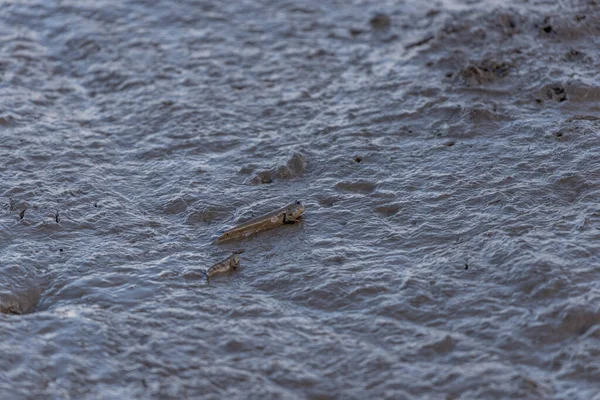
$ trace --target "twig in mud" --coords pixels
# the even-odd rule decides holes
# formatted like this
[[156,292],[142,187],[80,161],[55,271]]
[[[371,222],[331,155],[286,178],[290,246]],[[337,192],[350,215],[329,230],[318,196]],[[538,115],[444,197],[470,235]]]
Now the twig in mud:
[[425,44],[434,39],[435,36],[433,35],[429,35],[424,38],[416,42],[410,43],[405,46],[405,50],[408,50],[415,47],[421,46]]

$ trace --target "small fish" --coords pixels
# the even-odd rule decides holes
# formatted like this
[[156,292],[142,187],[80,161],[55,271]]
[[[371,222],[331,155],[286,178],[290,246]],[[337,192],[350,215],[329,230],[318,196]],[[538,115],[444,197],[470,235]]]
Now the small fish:
[[208,269],[205,273],[208,282],[212,276],[228,273],[233,271],[239,267],[239,252],[235,252],[225,259],[215,264]]
[[299,200],[296,202],[266,214],[243,223],[223,233],[215,242],[216,244],[231,240],[247,236],[251,234],[276,227],[283,224],[293,223],[299,220],[304,211],[304,207]]

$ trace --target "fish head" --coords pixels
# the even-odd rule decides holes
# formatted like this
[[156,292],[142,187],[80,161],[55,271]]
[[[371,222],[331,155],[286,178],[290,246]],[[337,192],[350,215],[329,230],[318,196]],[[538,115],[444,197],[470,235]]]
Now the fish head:
[[232,269],[237,269],[239,266],[239,257],[238,253],[234,253],[231,257],[230,265]]
[[300,201],[296,201],[288,206],[287,209],[286,214],[286,218],[290,220],[295,220],[299,219],[301,215],[304,211],[305,210],[304,206]]

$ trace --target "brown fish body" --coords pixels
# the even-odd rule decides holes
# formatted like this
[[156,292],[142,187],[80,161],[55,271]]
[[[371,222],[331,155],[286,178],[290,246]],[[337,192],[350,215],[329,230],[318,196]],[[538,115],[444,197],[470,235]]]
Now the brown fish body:
[[297,221],[300,217],[304,210],[304,206],[298,201],[297,201],[279,209],[250,220],[238,225],[222,234],[214,243],[219,243],[247,236],[255,233],[274,228],[280,225]]
[[239,256],[236,252],[225,259],[211,266],[206,272],[207,280],[214,276],[228,273],[235,270],[239,267]]

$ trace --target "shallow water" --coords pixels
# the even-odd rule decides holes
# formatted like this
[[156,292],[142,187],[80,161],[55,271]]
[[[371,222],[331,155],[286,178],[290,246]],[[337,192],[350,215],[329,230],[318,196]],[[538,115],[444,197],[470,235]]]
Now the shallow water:
[[[0,392],[3,398],[258,398],[433,399],[520,398],[592,399],[600,392],[600,221],[600,99],[598,42],[600,7],[588,1],[343,1],[58,1],[29,0],[0,2],[0,353]],[[304,221],[219,247],[210,242],[236,223],[296,200],[306,203]],[[238,272],[206,282],[199,272],[237,249],[245,249]],[[372,20],[378,11],[390,17]]]

